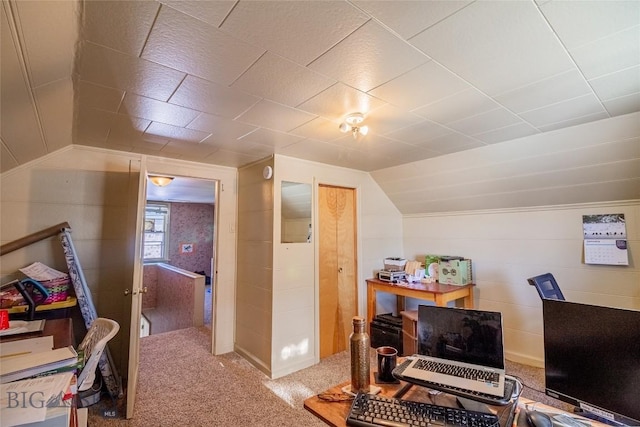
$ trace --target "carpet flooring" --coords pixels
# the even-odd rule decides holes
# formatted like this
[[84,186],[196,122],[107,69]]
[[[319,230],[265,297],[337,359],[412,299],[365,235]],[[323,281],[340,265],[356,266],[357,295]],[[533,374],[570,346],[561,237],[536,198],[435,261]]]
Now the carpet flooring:
[[[273,381],[234,352],[214,357],[208,353],[210,346],[210,330],[204,327],[178,330],[142,338],[138,387],[133,419],[125,420],[124,399],[113,403],[107,398],[89,408],[88,427],[119,426],[256,426],[266,427],[299,426],[326,426],[320,420],[303,408],[303,400],[349,379],[349,356],[346,351],[324,359],[318,364]],[[542,369],[509,362],[506,372],[521,379],[525,386],[522,396],[563,409],[570,409],[561,402],[547,397],[543,392],[544,374]],[[103,416],[104,411],[117,408],[117,418],[108,418]]]

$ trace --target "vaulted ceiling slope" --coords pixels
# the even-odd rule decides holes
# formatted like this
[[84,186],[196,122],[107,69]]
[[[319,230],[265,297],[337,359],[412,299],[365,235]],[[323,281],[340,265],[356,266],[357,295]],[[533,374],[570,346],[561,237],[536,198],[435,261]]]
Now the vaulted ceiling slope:
[[[640,111],[640,1],[567,1],[553,0],[483,1],[81,1],[2,1],[2,172],[72,143],[236,167],[276,153],[366,171],[373,171],[489,146]],[[371,132],[357,138],[338,129],[346,114],[361,111]]]

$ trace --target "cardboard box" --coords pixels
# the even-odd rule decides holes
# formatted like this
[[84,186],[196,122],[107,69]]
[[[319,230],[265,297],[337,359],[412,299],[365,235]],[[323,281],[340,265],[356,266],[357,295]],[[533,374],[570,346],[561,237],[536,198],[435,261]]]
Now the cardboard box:
[[472,271],[471,260],[467,259],[463,260],[458,260],[440,261],[439,266],[439,274],[438,281],[443,284],[458,285],[464,285],[472,283]]

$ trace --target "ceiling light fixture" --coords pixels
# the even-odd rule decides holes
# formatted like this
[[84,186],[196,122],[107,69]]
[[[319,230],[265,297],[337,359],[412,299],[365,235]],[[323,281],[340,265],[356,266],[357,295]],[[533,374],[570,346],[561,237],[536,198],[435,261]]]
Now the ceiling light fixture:
[[344,133],[351,131],[354,139],[357,139],[359,134],[360,135],[366,136],[369,130],[368,126],[360,124],[364,121],[364,115],[361,113],[353,113],[346,116],[344,120],[339,126],[339,130]]
[[164,176],[158,176],[152,175],[154,176],[149,176],[149,180],[155,185],[159,187],[163,187],[166,186],[171,183],[174,179],[174,177]]

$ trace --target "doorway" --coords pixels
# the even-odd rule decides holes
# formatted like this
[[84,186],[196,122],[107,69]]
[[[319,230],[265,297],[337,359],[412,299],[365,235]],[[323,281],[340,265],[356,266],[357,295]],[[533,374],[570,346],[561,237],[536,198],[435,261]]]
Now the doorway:
[[[193,280],[198,287],[196,292],[201,292],[204,286],[204,297],[200,294],[198,300],[203,300],[203,307],[191,307],[197,313],[203,312],[203,316],[193,321],[196,326],[203,324],[208,328],[212,329],[213,294],[215,287],[214,257],[215,253],[215,224],[216,180],[183,177],[176,177],[166,186],[147,185],[145,209],[145,226],[143,244],[144,262],[143,284],[148,290],[143,296],[142,305],[143,316],[141,324],[146,324],[147,333],[154,334],[182,328],[188,323],[173,305],[175,294],[166,295],[169,291],[162,287],[160,279],[164,266],[169,266],[177,271],[169,274],[184,274],[184,280],[189,280],[190,276],[197,275]],[[180,301],[179,305],[189,305],[192,301]]]
[[319,237],[319,322],[320,350],[319,354],[321,359],[331,355],[348,349],[350,335],[352,331],[352,319],[357,313],[358,302],[357,289],[357,229],[356,190],[352,188],[318,185]]

